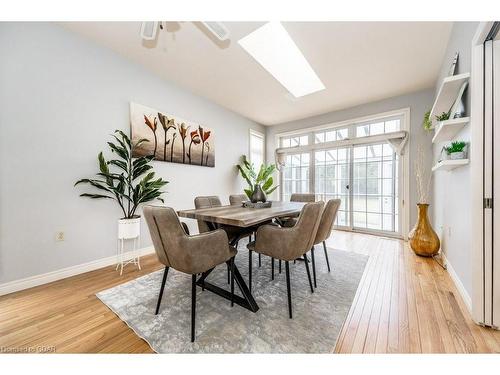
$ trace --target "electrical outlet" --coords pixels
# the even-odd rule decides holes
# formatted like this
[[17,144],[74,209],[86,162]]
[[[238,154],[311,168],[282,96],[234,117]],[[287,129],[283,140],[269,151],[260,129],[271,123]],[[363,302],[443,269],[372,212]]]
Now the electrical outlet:
[[65,233],[61,231],[56,233],[56,241],[64,241],[65,239]]

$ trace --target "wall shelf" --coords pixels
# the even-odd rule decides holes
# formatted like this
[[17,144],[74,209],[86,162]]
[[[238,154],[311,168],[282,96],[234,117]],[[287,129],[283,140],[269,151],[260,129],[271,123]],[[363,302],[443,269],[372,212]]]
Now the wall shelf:
[[436,126],[436,131],[434,136],[431,143],[437,143],[447,141],[451,141],[465,126],[470,120],[469,116],[460,118],[452,119],[441,122],[437,128]]
[[460,159],[458,160],[443,160],[435,164],[433,168],[432,169],[433,172],[440,170],[444,170],[449,171],[461,166],[465,165],[469,163],[469,159]]
[[446,77],[441,84],[430,114],[430,119],[432,119],[433,126],[435,126],[437,122],[435,116],[449,111],[453,104],[459,96],[462,85],[468,81],[470,77],[470,73],[464,73],[462,74]]

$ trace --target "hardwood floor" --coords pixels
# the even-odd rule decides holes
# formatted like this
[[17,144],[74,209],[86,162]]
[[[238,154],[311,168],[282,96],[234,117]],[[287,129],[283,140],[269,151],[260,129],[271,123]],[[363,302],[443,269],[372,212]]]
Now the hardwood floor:
[[[366,254],[370,256],[352,307],[333,352],[350,353],[449,353],[500,352],[500,332],[480,327],[474,324],[449,275],[432,260],[415,256],[402,241],[374,236],[335,231],[327,242],[329,247]],[[122,277],[109,267],[12,294],[0,297],[0,353],[14,350],[22,352],[32,348],[38,351],[109,353],[151,353],[151,348],[95,297],[95,293],[162,268],[154,256],[142,257],[142,272],[127,266]]]

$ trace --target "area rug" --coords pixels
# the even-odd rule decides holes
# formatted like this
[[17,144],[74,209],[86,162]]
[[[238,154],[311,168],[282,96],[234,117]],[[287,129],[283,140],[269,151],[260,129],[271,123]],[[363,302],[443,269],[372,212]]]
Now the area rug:
[[[288,318],[287,298],[284,263],[281,275],[278,271],[278,262],[275,263],[275,279],[271,281],[271,260],[266,257],[262,257],[262,267],[258,267],[258,257],[254,254],[252,291],[260,309],[253,313],[237,305],[231,308],[230,302],[215,294],[197,287],[196,342],[190,343],[191,276],[170,269],[168,276],[159,315],[154,314],[163,271],[158,271],[98,293],[97,297],[128,325],[158,353],[329,353],[333,350],[353,300],[368,258],[364,255],[332,249],[328,249],[332,271],[328,273],[323,249],[318,246],[316,251],[317,285],[315,292],[311,294],[303,261],[290,264],[293,312],[293,319]],[[223,265],[215,269],[206,280],[228,290],[226,265]],[[236,260],[236,264],[244,278],[248,281],[248,252],[242,242]],[[235,287],[237,295],[239,290]]]

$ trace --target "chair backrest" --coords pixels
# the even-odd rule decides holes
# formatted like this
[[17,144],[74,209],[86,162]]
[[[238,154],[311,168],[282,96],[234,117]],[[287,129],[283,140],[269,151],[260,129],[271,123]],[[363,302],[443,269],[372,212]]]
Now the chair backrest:
[[334,222],[336,218],[339,207],[341,203],[341,199],[332,199],[327,202],[323,211],[315,239],[314,244],[318,244],[324,241],[329,237],[333,227]]
[[314,242],[321,218],[322,211],[325,203],[319,200],[318,202],[308,203],[303,207],[294,227],[289,229],[298,234],[293,245],[294,252],[297,252],[296,256],[300,256],[310,250]]
[[[219,196],[199,196],[194,199],[194,204],[196,209],[216,207],[222,206]],[[210,229],[205,221],[201,220],[197,220],[198,225],[199,233],[209,232]]]
[[236,205],[241,206],[243,202],[247,201],[249,200],[247,196],[244,194],[240,194],[238,195],[230,195],[229,198],[230,205]]
[[315,194],[309,193],[292,193],[290,200],[292,202],[303,202],[307,203],[311,202],[315,202]]
[[143,210],[143,214],[147,223],[156,253],[161,263],[169,267],[176,268],[176,263],[181,261],[183,257],[183,251],[180,245],[181,241],[187,236],[175,211],[171,207],[151,206],[145,206]]

